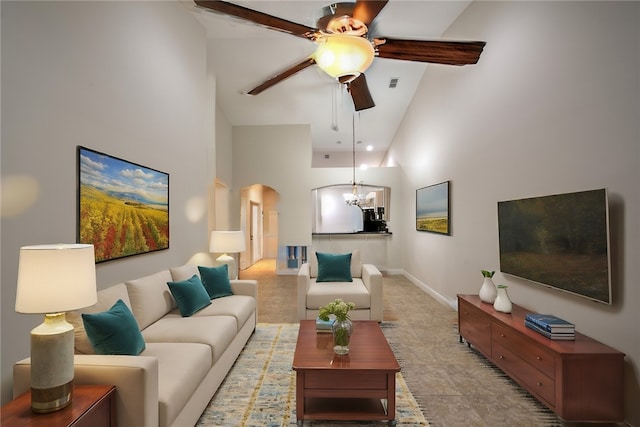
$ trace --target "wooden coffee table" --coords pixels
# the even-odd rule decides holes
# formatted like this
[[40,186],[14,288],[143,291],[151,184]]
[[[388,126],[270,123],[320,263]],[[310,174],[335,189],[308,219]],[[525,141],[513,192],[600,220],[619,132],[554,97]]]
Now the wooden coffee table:
[[299,427],[306,420],[388,420],[388,425],[395,425],[395,395],[396,373],[400,371],[400,367],[377,321],[354,321],[349,354],[344,356],[335,355],[333,351],[332,335],[328,333],[316,333],[315,320],[301,320],[293,362],[293,368],[296,372],[296,414]]

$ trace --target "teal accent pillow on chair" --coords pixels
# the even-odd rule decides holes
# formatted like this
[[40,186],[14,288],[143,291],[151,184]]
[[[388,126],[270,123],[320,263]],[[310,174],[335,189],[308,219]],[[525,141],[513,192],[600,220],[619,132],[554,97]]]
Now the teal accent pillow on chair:
[[211,304],[208,293],[204,287],[202,282],[198,276],[194,274],[190,279],[178,282],[166,282],[175,300],[182,317],[189,317],[207,306]]
[[213,299],[233,295],[231,288],[231,285],[228,273],[228,264],[224,264],[217,267],[207,267],[197,266],[200,273],[201,279],[210,298]]
[[87,313],[81,315],[86,333],[91,344],[97,354],[106,355],[138,355],[146,348],[145,343],[136,320],[129,308],[120,298],[109,310],[105,312],[89,314]]
[[315,282],[351,282],[353,281],[351,273],[351,253],[345,254],[333,254],[316,252],[316,255],[318,263],[318,274]]

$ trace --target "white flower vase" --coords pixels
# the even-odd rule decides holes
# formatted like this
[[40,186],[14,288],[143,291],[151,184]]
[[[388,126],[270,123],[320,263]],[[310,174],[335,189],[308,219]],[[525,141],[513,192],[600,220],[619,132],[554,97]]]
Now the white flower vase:
[[499,285],[495,288],[497,288],[497,295],[494,302],[493,306],[495,310],[500,312],[507,313],[511,313],[512,309],[512,303],[508,295],[507,290],[507,285]]
[[486,303],[493,304],[496,298],[497,294],[496,286],[494,284],[491,277],[485,277],[481,288],[479,292],[479,297],[482,301]]

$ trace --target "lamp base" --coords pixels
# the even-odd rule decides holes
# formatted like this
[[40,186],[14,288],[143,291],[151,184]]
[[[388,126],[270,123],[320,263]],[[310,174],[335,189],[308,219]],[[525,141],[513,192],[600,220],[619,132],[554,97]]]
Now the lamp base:
[[31,407],[33,412],[40,413],[48,413],[62,409],[70,404],[72,399],[72,389],[74,374],[74,329],[72,325],[65,321],[65,313],[45,314],[45,322],[31,331]]
[[31,388],[31,408],[34,413],[51,413],[62,409],[69,405],[72,399],[73,381],[67,383],[60,386],[46,389],[41,389]]

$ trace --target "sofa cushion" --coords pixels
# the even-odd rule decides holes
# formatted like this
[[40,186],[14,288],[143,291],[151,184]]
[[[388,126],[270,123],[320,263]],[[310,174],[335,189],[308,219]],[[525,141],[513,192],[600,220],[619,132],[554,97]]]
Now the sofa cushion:
[[316,252],[316,255],[318,263],[318,269],[317,282],[352,282],[350,267],[352,253],[342,254],[333,254]]
[[174,282],[185,280],[191,278],[194,274],[199,276],[200,274],[196,265],[185,264],[185,265],[178,267],[174,267],[170,269],[170,273]]
[[[361,277],[362,275],[362,271],[361,254],[359,249],[356,249],[351,252],[351,261],[350,265],[352,278]],[[318,264],[317,257],[313,252],[309,259],[309,265],[310,277],[318,277]]]
[[164,270],[154,274],[137,279],[125,282],[130,298],[132,311],[141,329],[142,330],[172,310],[176,307],[176,303],[169,290],[166,282],[173,281],[169,270]]
[[182,317],[189,317],[207,306],[211,304],[209,296],[200,279],[197,275],[193,275],[191,278],[183,281],[173,282],[166,282],[177,304],[179,310]]
[[118,300],[122,300],[131,309],[131,305],[125,283],[120,283],[101,290],[97,292],[97,303],[92,306],[66,313],[66,320],[74,326],[75,342],[75,352],[79,354],[96,354],[86,333],[81,315],[83,313],[97,313],[106,311],[114,305]]
[[[212,300],[210,305],[194,314],[194,317],[201,316],[231,316],[236,319],[237,331],[239,331],[249,319],[256,309],[256,300],[252,297],[244,295],[232,295],[227,297]],[[165,316],[165,318],[180,317],[179,311],[175,310]]]
[[81,315],[87,335],[94,349],[97,354],[108,355],[112,354],[121,355],[130,355],[134,356],[140,354],[145,348],[145,343],[134,317],[127,305],[120,298],[109,310],[99,313],[85,313]]
[[235,337],[237,333],[236,324],[236,319],[231,316],[194,316],[185,318],[169,315],[157,321],[142,331],[143,337],[147,343],[154,342],[193,343],[207,344],[210,347],[214,362],[220,357]]
[[194,343],[147,343],[147,347],[141,355],[158,358],[158,379],[159,421],[158,425],[165,426],[171,425],[187,403],[209,371],[213,363],[209,345]]
[[208,267],[198,266],[198,268],[202,282],[212,300],[213,299],[228,296],[233,294],[228,273],[228,264],[224,264],[217,267]]
[[318,309],[329,303],[338,297],[348,302],[352,302],[356,305],[356,309],[363,309],[370,308],[370,295],[361,278],[354,278],[352,282],[327,282],[317,283],[315,279],[311,279],[309,288],[306,298],[307,309]]

